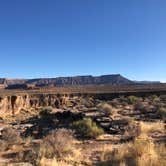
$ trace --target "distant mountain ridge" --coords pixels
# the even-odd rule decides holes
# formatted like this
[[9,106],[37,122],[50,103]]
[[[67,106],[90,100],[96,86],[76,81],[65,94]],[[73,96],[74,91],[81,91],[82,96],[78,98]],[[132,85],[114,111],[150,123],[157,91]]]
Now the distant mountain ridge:
[[4,85],[4,87],[9,88],[16,87],[14,88],[25,87],[22,85],[27,85],[36,87],[53,86],[51,87],[58,86],[65,86],[88,85],[120,85],[129,84],[133,84],[134,82],[126,78],[119,74],[112,74],[110,75],[93,76],[89,75],[83,76],[65,77],[49,78],[27,79],[14,79],[0,78],[0,82],[1,86]]
[[160,84],[162,82],[158,81],[134,81],[135,83],[140,84]]

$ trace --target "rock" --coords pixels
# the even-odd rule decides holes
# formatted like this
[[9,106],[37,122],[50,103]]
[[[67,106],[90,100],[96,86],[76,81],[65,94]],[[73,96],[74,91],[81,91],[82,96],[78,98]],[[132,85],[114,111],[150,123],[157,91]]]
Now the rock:
[[153,113],[148,113],[148,115],[147,113],[145,117],[152,119],[158,119],[159,117],[157,114]]
[[1,123],[0,124],[0,138],[2,136],[2,132],[5,128],[9,127],[9,125]]
[[0,98],[0,115],[8,115],[6,114],[12,115],[18,113],[23,109],[35,108],[42,107],[52,106],[54,108],[59,108],[64,106],[62,105],[67,105],[69,98],[62,94],[63,95],[53,94],[20,94],[16,95],[8,95],[10,96],[5,95],[1,95]]
[[4,121],[2,117],[0,117],[0,123],[4,123]]
[[96,121],[99,122],[105,122],[103,123],[107,122],[111,122],[113,120],[111,118],[107,117],[99,117],[101,118],[97,118]]
[[119,132],[120,131],[114,128],[110,127],[109,130],[109,134],[118,134]]
[[111,124],[107,122],[103,123],[105,122],[103,122],[99,124],[100,126],[101,127],[105,129],[108,129],[109,128]]
[[124,119],[121,119],[117,120],[113,120],[111,124],[114,126],[124,126],[128,125],[128,120]]

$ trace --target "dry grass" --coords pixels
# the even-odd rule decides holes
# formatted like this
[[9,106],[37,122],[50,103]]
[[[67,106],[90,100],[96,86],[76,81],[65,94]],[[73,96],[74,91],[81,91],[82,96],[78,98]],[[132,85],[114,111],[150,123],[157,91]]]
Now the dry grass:
[[162,132],[160,133],[164,132],[165,128],[165,126],[163,122],[159,121],[160,122],[153,122],[155,123],[149,122],[140,122],[141,134],[142,135],[148,135],[155,132]]
[[141,133],[133,142],[119,145],[117,147],[104,150],[101,156],[101,161],[100,165],[103,166],[153,166],[165,166],[166,160],[166,148],[164,144],[157,144],[152,141],[149,137],[148,134],[149,134],[153,132],[164,132],[164,124],[163,122],[149,123],[141,122],[140,125],[140,133]]
[[72,166],[72,165],[64,161],[58,161],[55,159],[50,159],[42,158],[39,163],[39,166]]
[[[146,166],[165,166],[166,159],[165,157],[166,149],[164,145],[157,145],[153,143],[153,142],[146,139],[137,139],[132,143],[120,145],[118,148],[116,148],[111,151],[104,152],[104,157],[102,157],[100,165],[103,166]],[[162,151],[160,150],[161,148],[162,150]]]

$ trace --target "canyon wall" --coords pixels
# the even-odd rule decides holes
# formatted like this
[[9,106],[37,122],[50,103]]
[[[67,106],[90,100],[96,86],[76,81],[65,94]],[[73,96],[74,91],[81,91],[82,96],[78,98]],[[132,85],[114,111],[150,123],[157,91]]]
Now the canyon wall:
[[4,96],[0,97],[0,115],[5,114],[9,114],[13,115],[17,113],[22,109],[26,109],[33,108],[42,107],[51,106],[55,108],[59,108],[63,105],[65,105],[68,99],[68,96],[64,95],[50,94],[38,94],[32,95],[28,94],[24,94],[22,95],[18,95]]
[[8,114],[13,115],[19,113],[20,110],[23,109],[27,109],[34,108],[51,106],[54,108],[63,108],[63,106],[64,106],[70,107],[71,102],[75,102],[79,101],[76,99],[87,99],[87,97],[90,97],[94,99],[105,100],[110,100],[114,98],[116,98],[120,96],[127,96],[134,95],[140,97],[142,97],[152,95],[166,95],[166,91],[149,91],[145,92],[128,92],[108,93],[79,93],[59,94],[39,94],[41,93],[33,94],[28,93],[11,95],[0,94],[0,115],[6,115]]

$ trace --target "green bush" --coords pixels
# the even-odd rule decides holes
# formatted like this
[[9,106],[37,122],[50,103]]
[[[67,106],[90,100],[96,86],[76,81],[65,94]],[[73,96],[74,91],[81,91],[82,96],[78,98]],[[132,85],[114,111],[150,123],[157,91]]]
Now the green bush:
[[160,98],[161,101],[164,102],[166,101],[166,95],[161,95]]
[[91,121],[93,120],[89,118],[87,119],[86,119],[74,122],[73,124],[73,128],[76,132],[80,136],[83,138],[95,138],[100,135],[104,133],[104,131],[100,128],[98,127],[94,121]]
[[51,112],[52,112],[52,108],[50,107],[44,107],[46,108],[42,108],[42,109],[39,113],[40,118],[44,119],[49,117]]
[[157,112],[157,116],[158,114],[160,118],[165,119],[166,117],[166,109],[164,108],[160,108]]
[[135,104],[143,100],[142,99],[142,98],[134,96],[129,96],[128,98],[129,104]]

